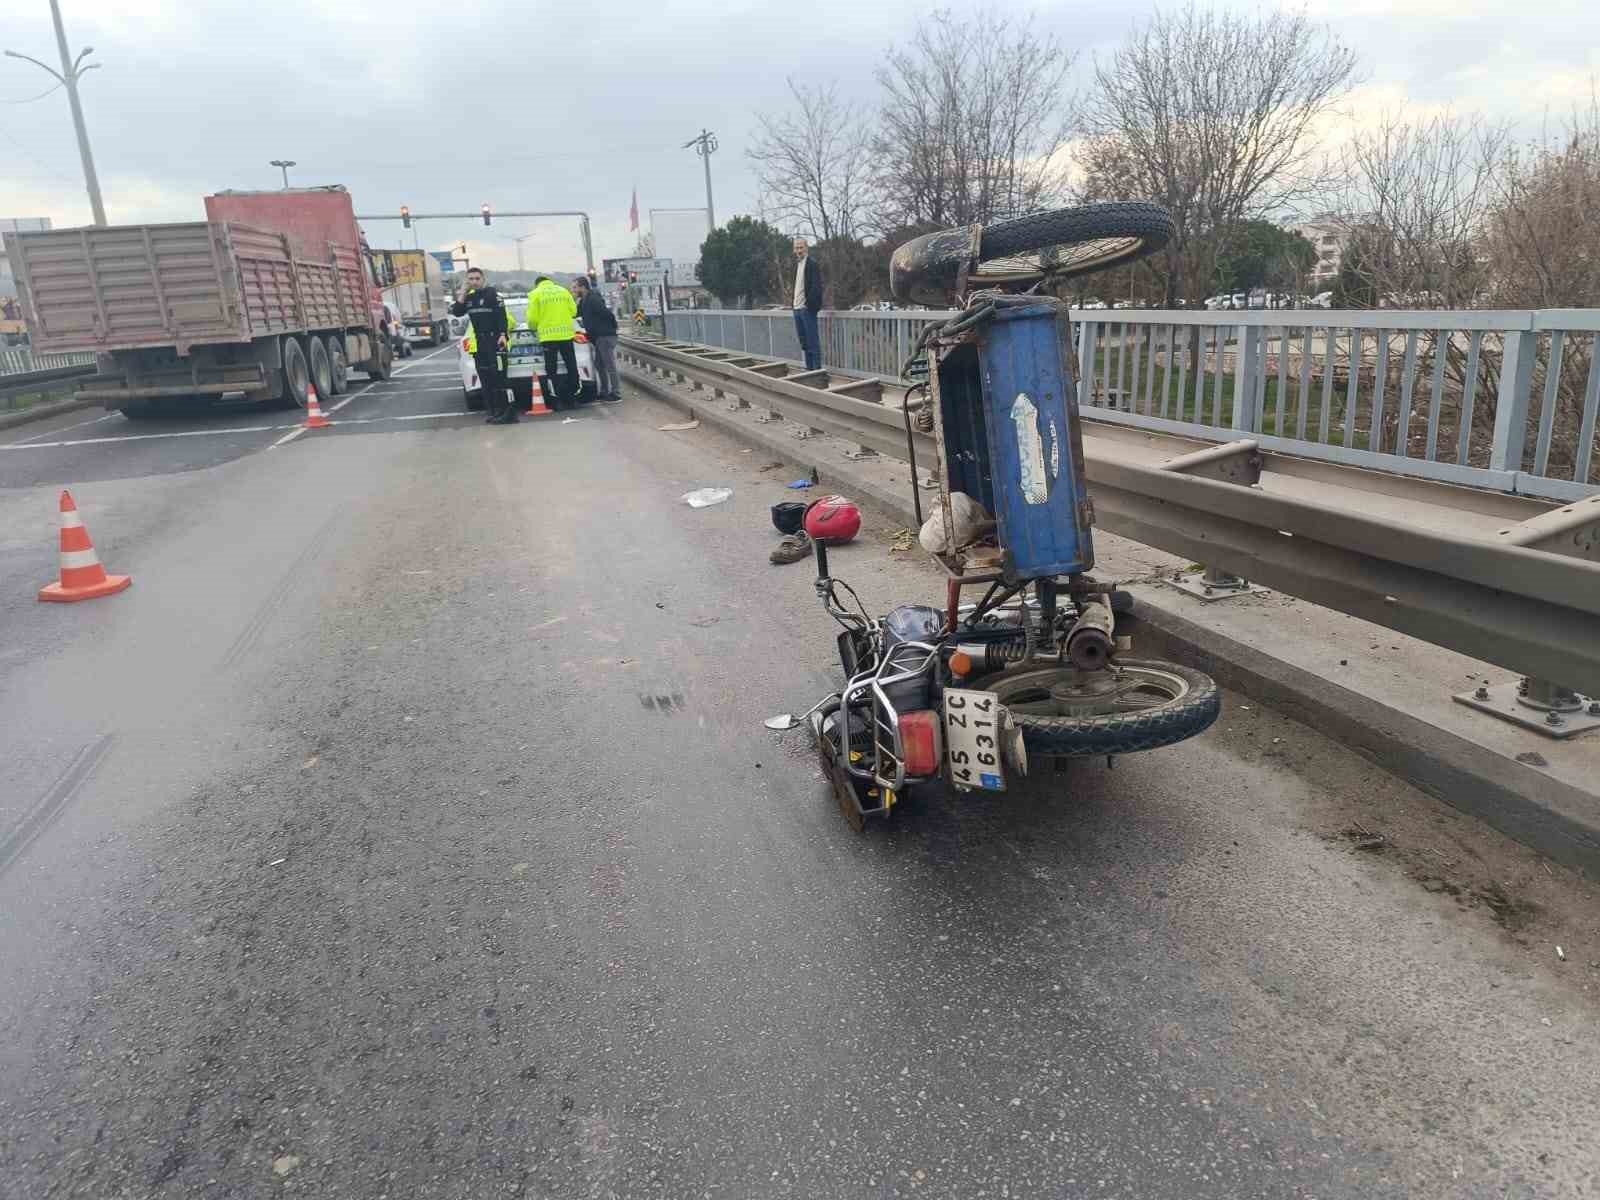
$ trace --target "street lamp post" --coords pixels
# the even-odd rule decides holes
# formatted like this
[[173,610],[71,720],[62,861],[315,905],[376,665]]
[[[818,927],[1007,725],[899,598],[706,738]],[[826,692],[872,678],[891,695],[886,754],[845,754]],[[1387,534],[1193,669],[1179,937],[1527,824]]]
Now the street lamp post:
[[75,128],[86,185],[95,225],[104,226],[107,222],[78,92],[78,81],[87,71],[96,69],[100,63],[83,63],[94,47],[86,47],[74,58],[70,57],[58,0],[50,0],[51,9],[61,66],[61,72],[30,56],[6,50],[4,55],[33,63],[57,79],[67,92]]
[[297,165],[295,160],[270,160],[270,165],[280,168],[283,176],[283,186],[284,190],[288,190],[289,184],[287,174],[287,168]]
[[683,148],[695,147],[698,154],[702,157],[704,166],[706,194],[706,210],[708,222],[708,233],[714,231],[715,226],[711,179],[709,166],[711,154],[718,150],[718,142],[715,133],[702,129],[702,133],[684,144]]

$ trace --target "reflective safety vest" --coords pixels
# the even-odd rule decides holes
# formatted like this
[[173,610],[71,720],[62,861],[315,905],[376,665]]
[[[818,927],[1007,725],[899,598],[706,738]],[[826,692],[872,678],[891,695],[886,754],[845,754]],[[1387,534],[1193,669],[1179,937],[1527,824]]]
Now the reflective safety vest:
[[539,342],[557,342],[574,340],[575,333],[576,302],[570,291],[547,278],[530,293],[527,326],[536,332]]
[[[477,349],[476,329],[469,323],[466,338],[466,350],[469,355],[475,356]],[[509,342],[511,332],[518,328],[518,324],[514,315],[508,305],[505,310],[508,335]]]

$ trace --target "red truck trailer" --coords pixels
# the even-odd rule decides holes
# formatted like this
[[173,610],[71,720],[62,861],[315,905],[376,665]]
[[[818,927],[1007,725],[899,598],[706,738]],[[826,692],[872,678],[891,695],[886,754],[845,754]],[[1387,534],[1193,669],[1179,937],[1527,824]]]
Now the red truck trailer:
[[379,380],[391,371],[392,346],[375,293],[377,281],[355,220],[351,199],[342,186],[265,192],[225,192],[205,198],[207,221],[178,224],[90,227],[4,235],[34,348],[37,352],[92,351],[99,355],[99,372],[80,385],[79,394],[137,418],[148,416],[177,401],[233,395],[303,407],[311,383],[326,397],[346,390],[351,367]]

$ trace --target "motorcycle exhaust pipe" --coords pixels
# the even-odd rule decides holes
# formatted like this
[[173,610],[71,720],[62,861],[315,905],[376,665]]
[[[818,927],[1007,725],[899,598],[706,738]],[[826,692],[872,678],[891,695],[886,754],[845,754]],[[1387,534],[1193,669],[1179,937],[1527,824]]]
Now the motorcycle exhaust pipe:
[[1079,615],[1068,634],[1066,644],[1067,656],[1076,668],[1086,671],[1102,669],[1107,665],[1114,648],[1114,614],[1111,606],[1098,597],[1085,597],[1081,603]]

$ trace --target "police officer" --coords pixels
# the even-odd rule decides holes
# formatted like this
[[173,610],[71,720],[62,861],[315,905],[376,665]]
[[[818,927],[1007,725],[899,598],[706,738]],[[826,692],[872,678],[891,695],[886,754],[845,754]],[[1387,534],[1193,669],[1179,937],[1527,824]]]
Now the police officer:
[[467,271],[465,291],[451,308],[452,315],[469,317],[475,342],[473,356],[488,412],[486,424],[516,424],[518,417],[507,396],[507,383],[502,365],[502,357],[507,350],[510,325],[505,306],[496,289],[485,286],[485,276],[481,270],[474,268]]

